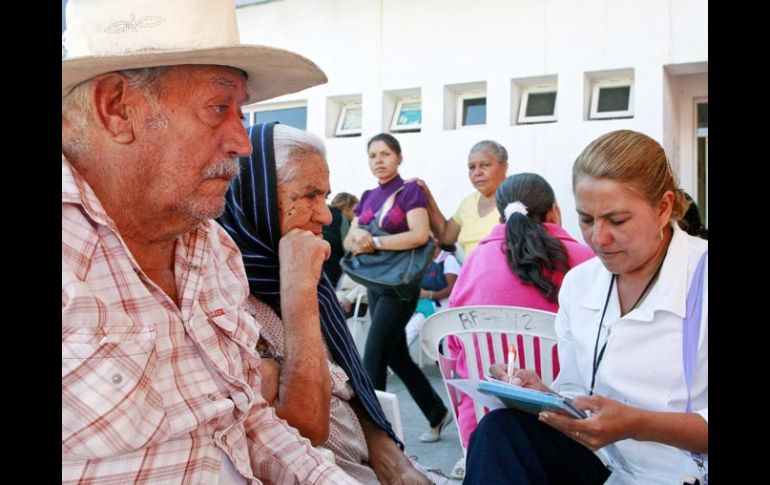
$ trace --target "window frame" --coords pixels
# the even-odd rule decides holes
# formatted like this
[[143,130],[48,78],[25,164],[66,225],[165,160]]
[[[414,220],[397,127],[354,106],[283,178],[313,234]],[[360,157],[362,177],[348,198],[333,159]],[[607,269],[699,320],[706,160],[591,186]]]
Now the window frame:
[[336,128],[334,134],[336,136],[358,136],[362,135],[363,119],[361,121],[361,127],[350,129],[342,129],[345,123],[345,119],[349,112],[357,108],[360,109],[363,115],[363,109],[362,102],[348,102],[341,106]]
[[[594,80],[592,84],[592,90],[589,117],[590,120],[615,118],[632,118],[634,115],[634,79],[631,77],[618,77],[614,78],[610,78]],[[612,88],[615,87],[629,87],[629,98],[627,110],[622,110],[602,112],[597,112],[599,103],[600,91],[604,88]]]
[[306,108],[306,125],[307,123],[307,113],[308,105],[307,100],[295,100],[297,101],[292,101],[273,103],[261,104],[262,102],[242,107],[243,116],[249,120],[245,125],[245,127],[256,123],[256,119],[255,113],[260,112],[275,111],[299,108]]
[[[405,97],[399,98],[394,111],[390,127],[390,131],[397,132],[420,131],[422,124],[421,122],[422,118],[422,104],[421,97],[417,96],[413,96],[409,97]],[[408,124],[402,125],[398,123],[403,105],[412,103],[420,103],[420,122],[418,123]]]
[[456,100],[456,111],[455,128],[458,129],[469,128],[481,126],[486,126],[487,124],[486,115],[484,124],[464,125],[463,122],[463,115],[464,101],[472,99],[478,99],[485,98],[485,107],[488,106],[487,95],[486,89],[478,89],[474,90],[457,93]]
[[[517,120],[517,123],[522,124],[533,123],[554,122],[558,120],[558,91],[556,82],[522,86],[521,91],[521,98]],[[526,116],[526,111],[528,104],[530,94],[543,93],[549,93],[553,91],[556,95],[553,112],[551,115],[531,116]]]

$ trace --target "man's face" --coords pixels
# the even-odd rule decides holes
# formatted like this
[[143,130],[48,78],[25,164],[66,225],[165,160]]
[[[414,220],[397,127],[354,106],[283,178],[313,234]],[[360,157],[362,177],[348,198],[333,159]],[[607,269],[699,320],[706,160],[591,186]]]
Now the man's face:
[[326,161],[316,152],[306,152],[287,162],[294,165],[294,170],[289,170],[293,175],[287,180],[278,183],[278,198],[280,227],[282,236],[292,229],[297,228],[310,231],[322,238],[322,226],[330,224],[332,220],[332,215],[326,203],[326,198],[330,192],[329,171]]
[[159,82],[158,103],[139,101],[134,104],[135,134],[141,153],[139,163],[124,167],[126,173],[124,179],[128,186],[122,189],[134,194],[136,204],[159,221],[167,221],[171,227],[184,226],[194,227],[204,220],[218,217],[224,210],[224,197],[230,180],[237,176],[239,169],[237,157],[250,155],[252,148],[241,121],[241,105],[247,98],[246,82],[242,73],[236,69],[214,66],[181,66],[173,69]]

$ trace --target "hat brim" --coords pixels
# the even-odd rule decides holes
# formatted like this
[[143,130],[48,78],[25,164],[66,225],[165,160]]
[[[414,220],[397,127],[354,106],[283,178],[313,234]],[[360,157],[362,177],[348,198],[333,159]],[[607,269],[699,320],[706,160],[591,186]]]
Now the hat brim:
[[123,56],[87,56],[62,60],[62,98],[82,82],[105,73],[127,69],[162,66],[185,65],[219,65],[240,69],[248,74],[247,84],[249,93],[248,104],[295,92],[327,82],[327,78],[323,71],[314,63],[301,55],[281,49],[257,45],[238,45],[213,48],[134,53]]

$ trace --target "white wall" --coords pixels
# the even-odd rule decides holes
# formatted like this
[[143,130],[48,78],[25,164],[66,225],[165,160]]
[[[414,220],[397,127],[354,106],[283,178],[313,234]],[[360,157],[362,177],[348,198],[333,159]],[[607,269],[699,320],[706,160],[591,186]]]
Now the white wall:
[[[237,9],[242,42],[265,44],[293,50],[314,60],[327,74],[329,83],[271,101],[308,100],[308,130],[323,136],[327,133],[327,97],[361,94],[363,102],[363,137],[325,138],[331,167],[332,192],[346,191],[358,194],[376,184],[368,169],[365,148],[367,138],[387,129],[383,124],[383,91],[421,88],[423,107],[422,132],[397,134],[404,156],[401,172],[405,178],[416,176],[427,180],[446,216],[451,215],[463,197],[473,190],[464,168],[470,146],[482,139],[494,139],[509,149],[511,174],[521,171],[538,172],[549,180],[557,194],[567,230],[579,238],[569,175],[574,159],[591,140],[610,130],[626,128],[642,131],[670,146],[663,136],[675,136],[679,130],[664,131],[664,98],[668,89],[662,66],[683,63],[708,62],[706,0],[353,0],[277,0],[269,3]],[[631,119],[586,121],[586,72],[633,68],[635,80],[635,116]],[[558,122],[533,125],[511,125],[511,79],[555,74],[558,79]],[[486,81],[487,93],[487,125],[456,130],[444,130],[444,85]]]

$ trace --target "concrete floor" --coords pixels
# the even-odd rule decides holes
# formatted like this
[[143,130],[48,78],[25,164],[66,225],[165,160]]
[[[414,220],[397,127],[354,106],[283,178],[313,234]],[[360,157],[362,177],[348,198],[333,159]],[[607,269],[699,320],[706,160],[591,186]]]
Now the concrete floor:
[[[428,468],[438,468],[448,476],[455,463],[462,455],[462,450],[456,425],[453,421],[441,434],[441,440],[433,443],[423,443],[419,441],[419,436],[428,429],[428,423],[400,379],[394,375],[389,375],[387,382],[387,391],[398,395],[405,441],[405,451],[408,456],[415,456],[420,464]],[[426,364],[422,369],[445,405],[449,408],[449,400],[437,365]],[[452,482],[462,483],[458,480]]]

